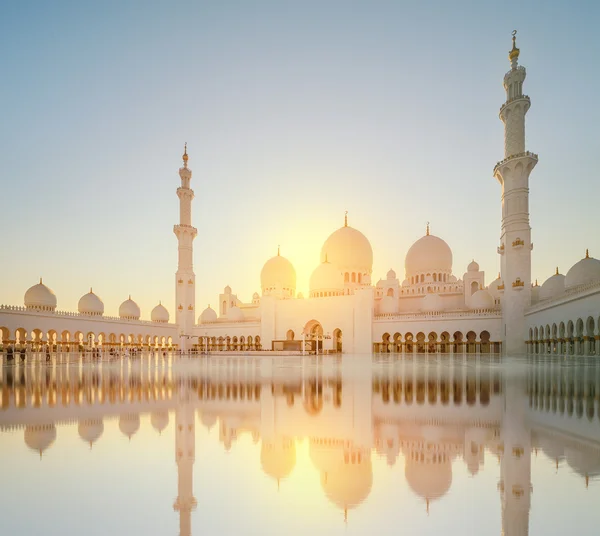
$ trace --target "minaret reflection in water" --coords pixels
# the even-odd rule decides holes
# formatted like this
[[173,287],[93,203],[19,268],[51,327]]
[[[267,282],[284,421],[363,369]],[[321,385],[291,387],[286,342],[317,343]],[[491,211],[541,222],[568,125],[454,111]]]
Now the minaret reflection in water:
[[431,363],[415,359],[385,361],[359,367],[333,361],[252,359],[246,357],[202,360],[199,367],[163,367],[145,356],[141,362],[127,364],[123,369],[116,365],[64,366],[32,364],[0,368],[0,432],[23,429],[25,444],[42,456],[47,449],[61,447],[61,423],[78,421],[78,434],[91,447],[102,438],[105,420],[119,417],[119,430],[130,439],[140,430],[140,415],[149,413],[152,426],[160,433],[168,426],[170,410],[175,416],[175,458],[179,483],[173,509],[178,512],[181,536],[192,535],[192,513],[196,507],[193,486],[196,435],[195,418],[197,410],[203,426],[218,425],[218,437],[226,451],[233,448],[240,432],[249,431],[255,444],[260,438],[260,464],[264,473],[279,485],[293,473],[299,456],[297,438],[308,438],[308,458],[319,474],[319,483],[326,498],[352,523],[352,512],[370,496],[373,485],[373,450],[391,466],[403,457],[405,483],[422,502],[423,510],[435,515],[437,503],[451,490],[455,462],[463,463],[472,477],[482,469],[487,451],[500,461],[498,486],[503,536],[520,536],[529,533],[532,485],[531,458],[539,449],[558,464],[564,459],[585,486],[600,475],[600,366],[595,361],[578,364],[551,360],[517,365],[518,374],[509,366],[479,362],[474,366],[452,358]]

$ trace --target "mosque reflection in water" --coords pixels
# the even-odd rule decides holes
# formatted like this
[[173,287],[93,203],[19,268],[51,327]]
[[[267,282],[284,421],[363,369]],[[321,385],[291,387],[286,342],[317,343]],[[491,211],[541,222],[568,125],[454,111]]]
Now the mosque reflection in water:
[[453,464],[461,460],[473,476],[483,468],[485,450],[500,461],[499,486],[503,535],[528,534],[530,507],[532,453],[542,451],[558,465],[564,459],[585,486],[600,475],[600,366],[594,362],[577,365],[551,360],[518,364],[521,373],[510,373],[512,369],[495,364],[451,362],[422,363],[416,360],[373,363],[370,367],[353,368],[334,361],[276,361],[244,358],[208,359],[185,368],[143,359],[137,363],[53,366],[38,364],[2,368],[0,380],[1,405],[0,432],[23,429],[26,446],[42,454],[60,439],[60,426],[77,422],[79,436],[91,445],[102,438],[105,420],[118,418],[120,431],[130,438],[140,429],[140,414],[149,413],[152,426],[160,432],[168,426],[170,413],[174,413],[178,489],[174,507],[180,516],[180,535],[192,535],[191,513],[196,506],[193,487],[193,466],[195,459],[196,420],[208,428],[218,425],[220,443],[229,451],[240,433],[249,432],[255,442],[261,441],[260,463],[263,471],[278,482],[290,475],[296,464],[296,438],[308,438],[310,460],[320,474],[320,481],[325,497],[346,514],[369,497],[373,483],[372,450],[394,465],[402,454],[406,482],[427,508],[451,489]]

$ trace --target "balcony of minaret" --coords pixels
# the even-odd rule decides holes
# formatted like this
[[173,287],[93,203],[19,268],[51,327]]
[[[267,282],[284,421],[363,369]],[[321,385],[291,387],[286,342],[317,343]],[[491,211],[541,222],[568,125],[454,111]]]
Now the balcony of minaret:
[[497,253],[501,255],[503,255],[505,251],[505,246],[503,242],[497,249]]
[[534,159],[537,164],[538,159],[538,155],[529,151],[519,153],[509,156],[496,164],[493,171],[493,174],[496,175],[497,170],[502,166],[513,160],[527,157]]
[[516,279],[512,284],[513,289],[516,290],[522,290],[524,287],[524,283],[520,278],[516,278]]
[[529,95],[518,95],[511,98],[504,103],[500,108],[499,112],[499,116],[502,120],[504,110],[510,105],[516,102],[521,100],[525,101],[525,108],[528,109],[531,105],[531,101]]
[[512,242],[512,247],[516,249],[520,249],[521,248],[525,245],[525,243],[522,239],[518,238]]

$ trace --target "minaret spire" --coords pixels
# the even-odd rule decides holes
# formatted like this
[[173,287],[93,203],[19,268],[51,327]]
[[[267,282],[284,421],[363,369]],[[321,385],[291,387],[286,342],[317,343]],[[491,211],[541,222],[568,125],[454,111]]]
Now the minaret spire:
[[508,56],[512,69],[516,69],[518,65],[518,59],[520,52],[520,51],[516,46],[516,38],[517,30],[513,30],[512,34],[512,38],[513,46]]
[[346,209],[345,214],[344,223],[344,227],[347,227],[348,225],[348,212]]

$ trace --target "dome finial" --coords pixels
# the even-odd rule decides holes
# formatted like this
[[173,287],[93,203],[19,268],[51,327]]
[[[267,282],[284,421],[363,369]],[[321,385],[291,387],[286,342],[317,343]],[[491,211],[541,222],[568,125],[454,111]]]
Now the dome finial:
[[519,58],[520,51],[516,46],[516,38],[517,30],[513,30],[512,35],[513,47],[509,53],[509,60],[511,61],[511,65],[515,68],[517,64],[518,56]]
[[90,294],[94,293],[93,292],[92,287],[90,287]]
[[127,299],[131,300],[131,296],[129,293],[129,298]]
[[182,158],[183,158],[184,167],[187,167],[188,158],[187,149],[187,142],[185,142],[184,147],[184,153]]
[[555,275],[559,275],[559,269],[557,265]]
[[328,263],[328,255],[327,252],[325,256],[325,261],[323,262]]
[[586,248],[586,254],[585,258],[587,259],[591,258],[589,256],[589,249]]
[[346,209],[345,213],[344,226],[347,227],[348,225],[348,212]]
[[428,220],[426,227],[426,235],[429,236],[430,232],[430,223]]
[[278,245],[277,256],[280,256],[280,245]]
[[40,277],[40,284],[43,284],[42,279],[42,277]]

